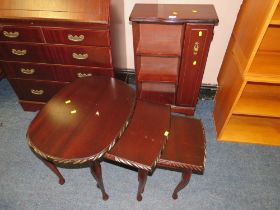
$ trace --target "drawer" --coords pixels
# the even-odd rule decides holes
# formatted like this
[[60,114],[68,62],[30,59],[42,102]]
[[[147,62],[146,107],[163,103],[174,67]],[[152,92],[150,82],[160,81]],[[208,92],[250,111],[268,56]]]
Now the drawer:
[[140,24],[134,23],[134,33],[137,34],[139,33],[138,41],[136,45],[136,54],[143,54],[164,55],[177,56],[181,56],[181,52],[183,35],[183,25],[179,25],[157,24]]
[[59,72],[59,74],[57,74],[57,79],[61,81],[69,82],[73,81],[78,78],[81,78],[95,76],[105,76],[112,77],[114,76],[113,72],[113,68],[90,67],[72,66],[58,66],[57,68],[57,72]]
[[136,65],[138,76],[138,80],[141,81],[149,81],[166,82],[170,82],[177,83],[178,73],[179,68],[180,64],[180,59],[177,57],[161,57],[137,56],[136,61]]
[[112,67],[111,48],[106,47],[82,46],[70,46],[62,45],[64,46],[52,45],[47,45],[46,48],[49,59],[50,57],[50,62],[59,64],[72,65],[85,66],[106,67]]
[[40,43],[44,42],[44,39],[40,28],[38,27],[27,27],[9,26],[3,26],[1,27],[0,28],[0,41],[11,41],[30,42],[35,42]]
[[28,44],[14,43],[0,42],[0,58],[1,60],[18,61],[33,61],[46,63],[46,58],[44,54],[42,45],[38,44]]
[[175,102],[175,97],[176,85],[172,83],[165,83],[145,82],[139,82],[139,87],[140,93],[139,98],[145,100],[152,102],[164,104],[174,104]]
[[59,71],[52,65],[40,64],[16,62],[1,62],[1,66],[5,69],[6,75],[10,78],[35,79],[33,80],[56,80],[56,73],[54,72]]
[[63,87],[68,83],[55,82],[45,81],[21,80],[23,79],[9,79],[10,82],[20,100],[31,101],[46,102],[53,96]]
[[103,46],[110,46],[110,41],[109,30],[78,30],[74,29],[52,28],[43,28],[43,32],[46,40],[46,42],[50,43],[59,44],[81,45]]

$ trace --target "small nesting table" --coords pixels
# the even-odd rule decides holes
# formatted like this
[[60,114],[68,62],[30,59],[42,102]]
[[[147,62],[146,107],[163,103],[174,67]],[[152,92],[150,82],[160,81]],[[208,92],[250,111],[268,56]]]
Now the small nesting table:
[[28,143],[31,148],[50,169],[58,176],[60,184],[64,184],[65,180],[57,168],[57,164],[69,164],[74,165],[89,164],[93,175],[102,193],[103,201],[109,198],[104,187],[100,162],[102,158],[137,168],[139,185],[138,184],[137,200],[141,202],[148,173],[153,171],[157,166],[182,172],[182,179],[174,190],[172,197],[176,199],[179,191],[185,187],[193,173],[202,174],[204,170],[205,150],[205,142],[203,128],[200,120],[171,115],[170,106],[135,100],[135,91],[126,84],[113,78],[101,77],[91,77],[77,80],[64,88],[54,97],[45,106],[32,121],[27,132]]
[[125,83],[115,79],[107,77],[93,77],[89,78],[79,79],[64,88],[46,104],[31,123],[27,132],[28,143],[31,148],[54,173],[58,176],[60,185],[65,183],[64,178],[57,169],[56,164],[90,164],[92,173],[102,191],[103,199],[107,200],[108,196],[104,188],[102,178],[101,168],[99,160],[105,153],[113,147],[117,139],[121,136],[133,113],[135,98],[135,91]]

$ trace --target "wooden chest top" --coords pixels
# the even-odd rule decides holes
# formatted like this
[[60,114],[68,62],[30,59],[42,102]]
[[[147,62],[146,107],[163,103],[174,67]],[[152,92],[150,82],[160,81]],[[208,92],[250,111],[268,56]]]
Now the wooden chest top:
[[36,25],[37,22],[44,21],[50,21],[57,22],[62,21],[79,22],[97,23],[104,24],[109,24],[109,12],[110,0],[49,0],[45,1],[31,0],[1,0],[0,9],[0,21],[15,20],[24,22],[26,20],[34,20],[33,24]]

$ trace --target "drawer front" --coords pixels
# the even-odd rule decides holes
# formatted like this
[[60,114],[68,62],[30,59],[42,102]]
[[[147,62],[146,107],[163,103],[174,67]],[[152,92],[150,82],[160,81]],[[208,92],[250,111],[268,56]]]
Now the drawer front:
[[9,26],[3,26],[1,27],[0,28],[0,41],[11,41],[30,42],[37,42],[41,43],[44,42],[43,36],[40,28],[38,27],[27,27]]
[[46,102],[53,96],[63,87],[68,83],[55,82],[26,80],[16,79],[9,79],[10,82],[20,100],[33,101]]
[[60,66],[58,67],[57,68],[57,72],[59,72],[59,74],[57,74],[57,79],[61,81],[69,82],[73,81],[78,78],[82,78],[96,76],[107,76],[112,77],[114,76],[113,72],[113,68],[106,68],[94,67],[68,66]]
[[42,45],[38,44],[27,44],[13,43],[1,42],[0,45],[0,58],[1,60],[18,61],[29,61],[33,62],[33,61],[46,63],[46,58],[44,54]]
[[1,65],[5,70],[6,74],[9,78],[20,78],[25,79],[44,80],[56,80],[56,71],[58,71],[53,65],[39,64],[30,63],[10,62],[2,62]]
[[59,44],[81,45],[103,46],[110,46],[110,41],[109,30],[76,30],[72,29],[54,28],[43,28],[43,32],[46,40],[46,42],[50,43]]
[[189,106],[195,106],[198,98],[199,91],[201,84],[205,66],[208,54],[210,43],[212,39],[213,35],[213,25],[197,25],[187,24],[185,32],[185,45],[183,50],[183,54],[181,63],[180,72],[178,91],[176,101],[176,105]]
[[59,64],[72,65],[85,66],[106,67],[112,67],[111,50],[111,48],[105,47],[96,47],[80,46],[82,47],[76,46],[65,46],[67,45],[62,46],[49,45],[47,46],[46,46],[49,59],[50,57],[50,62]]

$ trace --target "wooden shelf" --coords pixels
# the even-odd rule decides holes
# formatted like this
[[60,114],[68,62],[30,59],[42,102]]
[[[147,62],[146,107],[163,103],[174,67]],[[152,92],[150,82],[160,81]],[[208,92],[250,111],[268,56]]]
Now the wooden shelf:
[[223,133],[219,137],[220,140],[227,141],[231,141],[243,143],[251,143],[269,145],[280,146],[280,118],[269,118],[250,116],[236,115],[232,115]]
[[268,27],[260,45],[259,49],[257,50],[262,51],[268,51],[278,53],[280,52],[280,41],[279,43],[280,37],[280,27],[271,26],[269,27]]
[[271,21],[270,24],[275,25],[280,25],[280,5],[278,5],[275,11]]
[[183,31],[183,26],[181,25],[173,25],[151,24],[138,24],[139,28],[138,29],[140,33],[139,36],[139,40],[138,45],[136,49],[136,53],[139,54],[145,54],[166,55],[175,55],[180,56],[182,48],[181,47],[182,43]]
[[149,81],[166,82],[170,82],[177,83],[178,73],[180,61],[178,57],[155,57],[141,56],[137,56],[137,64],[139,61],[139,67],[138,80],[141,81]]
[[280,118],[280,85],[273,85],[258,83],[247,83],[239,100],[233,111],[234,115],[235,114],[256,115],[270,117],[276,117]]
[[259,51],[256,55],[253,62],[251,67],[248,72],[245,76],[245,79],[249,81],[256,82],[278,83],[280,83],[280,53],[265,52]]

